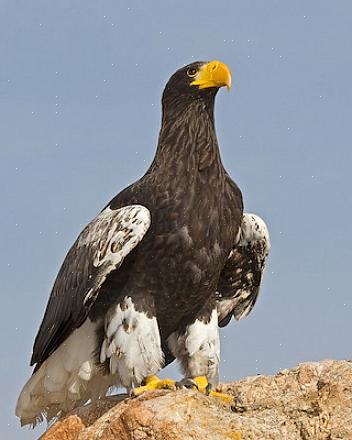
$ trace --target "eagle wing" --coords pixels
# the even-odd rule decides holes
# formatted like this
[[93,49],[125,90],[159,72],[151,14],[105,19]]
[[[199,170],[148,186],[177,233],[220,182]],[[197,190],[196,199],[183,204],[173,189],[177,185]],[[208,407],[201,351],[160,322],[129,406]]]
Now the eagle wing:
[[232,316],[239,320],[245,317],[249,314],[256,302],[260,289],[266,262],[270,247],[270,242],[268,230],[263,220],[259,217],[253,214],[247,213],[243,215],[240,231],[239,241],[229,254],[227,261],[221,273],[216,294],[217,298],[217,305],[219,321],[219,326],[223,327],[228,324]]
[[91,221],[81,233],[69,251],[56,278],[41,325],[35,340],[31,361],[31,365],[37,364],[36,369],[46,360],[71,333],[83,323],[87,316],[91,307],[98,295],[100,288],[110,273],[119,268],[128,254],[135,248],[145,235],[151,223],[150,211],[146,207],[139,205],[130,205],[119,209],[105,208],[100,214]]

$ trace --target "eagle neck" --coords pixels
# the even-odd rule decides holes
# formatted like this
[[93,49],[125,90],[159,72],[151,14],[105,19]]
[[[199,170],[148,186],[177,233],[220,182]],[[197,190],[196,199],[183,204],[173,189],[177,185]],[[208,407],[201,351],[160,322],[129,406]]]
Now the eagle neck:
[[170,177],[186,179],[188,182],[195,179],[198,174],[205,170],[210,171],[216,175],[223,174],[223,170],[216,135],[214,121],[214,99],[208,102],[203,99],[196,99],[191,102],[184,102],[180,101],[172,103],[163,103],[163,109],[162,124],[159,136],[158,144],[156,153],[152,168],[157,167],[160,174],[160,167],[164,168]]

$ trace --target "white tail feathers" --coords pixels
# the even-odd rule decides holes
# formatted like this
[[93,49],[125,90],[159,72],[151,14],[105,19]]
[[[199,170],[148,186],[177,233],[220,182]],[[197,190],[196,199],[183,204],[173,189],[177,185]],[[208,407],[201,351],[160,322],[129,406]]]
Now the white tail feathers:
[[[16,407],[16,414],[21,420],[22,425],[30,424],[34,426],[45,417],[48,421],[59,414],[66,412],[90,399],[106,393],[108,386],[107,381],[103,379],[99,381],[95,380],[97,375],[101,376],[101,372],[94,364],[93,357],[96,347],[95,324],[87,319],[84,324],[73,332],[67,339],[40,367],[25,384],[18,399]],[[92,388],[91,383],[97,385]]]

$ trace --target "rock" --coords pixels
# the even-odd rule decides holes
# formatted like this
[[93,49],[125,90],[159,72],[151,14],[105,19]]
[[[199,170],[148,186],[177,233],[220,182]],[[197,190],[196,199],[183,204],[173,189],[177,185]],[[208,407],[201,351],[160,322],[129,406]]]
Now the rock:
[[60,420],[55,423],[53,427],[48,430],[42,437],[46,440],[54,440],[58,439],[63,440],[67,440],[76,439],[78,435],[85,427],[80,417],[76,415],[71,415],[61,421]]
[[124,396],[113,396],[78,409],[53,425],[41,438],[41,440],[179,440],[311,440],[323,440],[352,439],[352,361],[324,361],[312,363],[304,363],[293,369],[283,371],[274,376],[254,376],[234,383],[220,385],[218,390],[235,396],[235,406],[232,411],[228,404],[215,397],[209,397],[192,390],[167,391],[162,390],[148,393],[137,398],[131,399]]

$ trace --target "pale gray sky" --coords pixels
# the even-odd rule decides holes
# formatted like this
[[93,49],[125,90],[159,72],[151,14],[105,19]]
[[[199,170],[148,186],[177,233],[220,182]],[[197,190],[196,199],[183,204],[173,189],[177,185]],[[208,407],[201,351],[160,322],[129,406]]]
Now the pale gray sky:
[[[0,0],[0,159],[1,225],[0,281],[1,291],[1,388],[0,437],[8,439],[35,439],[40,431],[21,431],[13,413],[18,392],[32,371],[28,366],[33,341],[54,279],[68,248],[82,228],[114,195],[144,172],[153,156],[160,122],[160,96],[166,80],[179,67],[194,60],[221,59],[233,69],[233,87],[231,94],[219,92],[216,108],[217,131],[224,163],[243,191],[246,210],[258,213],[267,221],[272,236],[272,251],[261,296],[250,317],[239,323],[233,322],[222,334],[222,376],[227,380],[258,373],[269,374],[306,360],[351,357],[351,289],[349,280],[352,238],[350,228],[352,212],[351,193],[352,23],[352,1],[296,0],[167,1],[63,0],[57,2],[42,0]],[[167,373],[176,375],[173,366]]]

